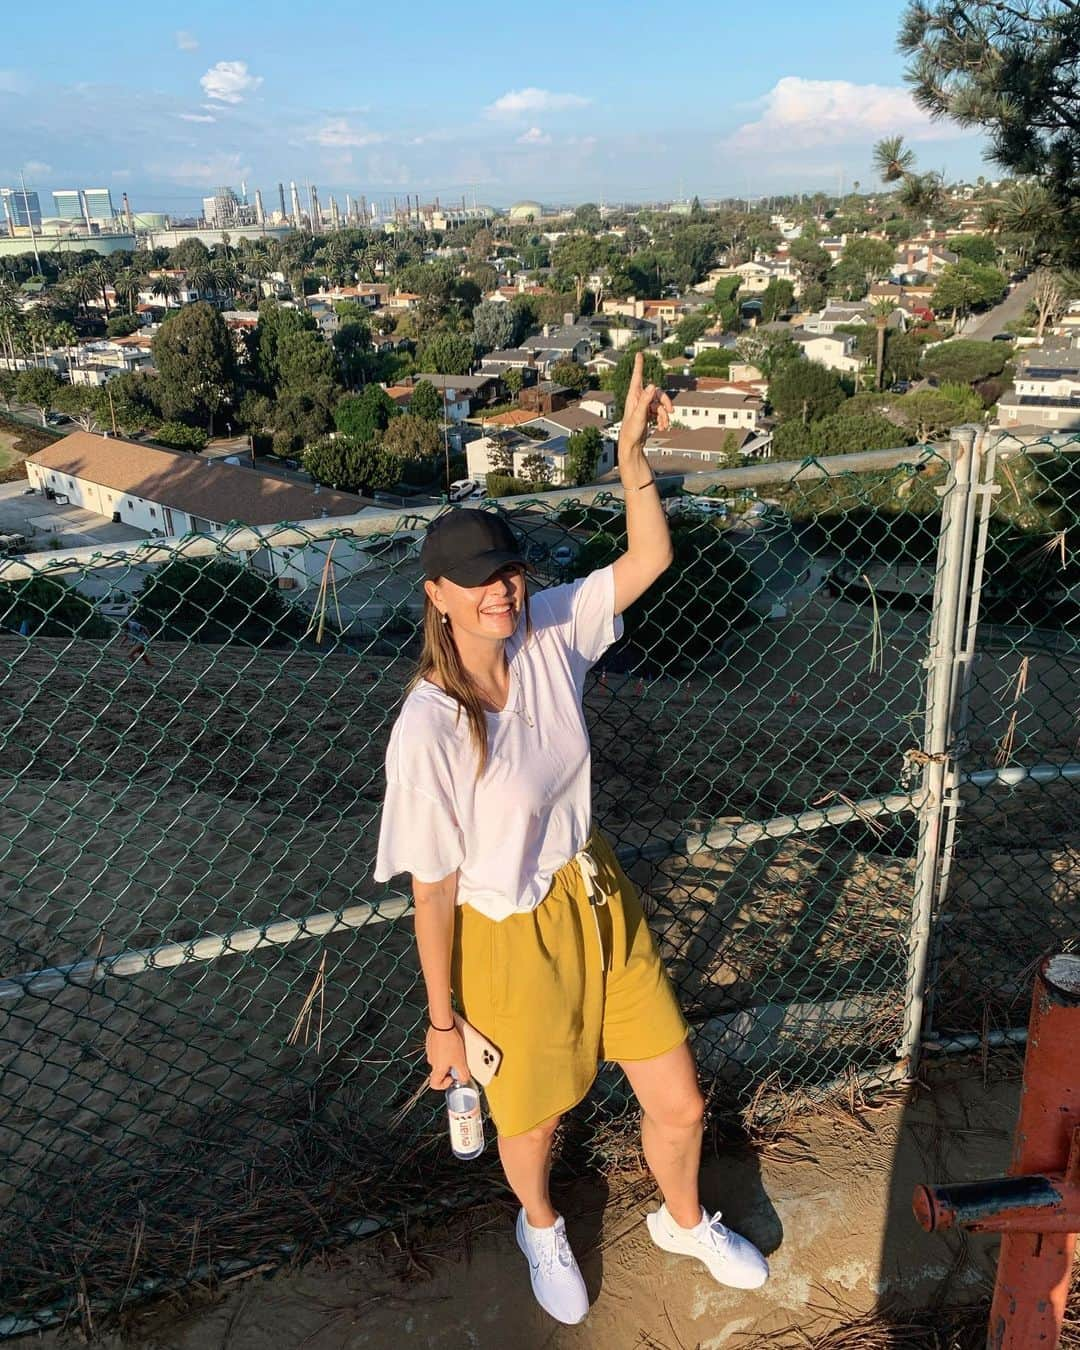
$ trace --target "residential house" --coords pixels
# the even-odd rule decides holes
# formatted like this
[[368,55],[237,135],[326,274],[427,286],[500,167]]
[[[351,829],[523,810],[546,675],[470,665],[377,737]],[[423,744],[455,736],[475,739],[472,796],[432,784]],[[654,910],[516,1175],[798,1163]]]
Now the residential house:
[[[569,409],[565,412],[538,417],[513,429],[506,428],[470,441],[465,448],[469,477],[482,477],[491,471],[491,455],[496,446],[506,446],[512,451],[514,476],[529,477],[524,463],[530,456],[542,454],[550,469],[552,486],[565,486],[569,478],[566,467],[570,436],[584,425],[599,425],[601,420],[575,409]],[[605,436],[596,473],[598,478],[614,468],[614,443]],[[530,436],[519,430],[522,425],[546,435]]]
[[552,366],[561,361],[571,360],[583,365],[588,362],[600,345],[599,337],[593,329],[586,325],[564,325],[560,327],[548,324],[543,326],[541,332],[522,341],[521,348],[531,353],[538,368],[546,375]]
[[776,260],[759,258],[725,270],[725,275],[736,275],[740,277],[739,298],[742,300],[765,292],[772,280],[787,280],[793,284],[795,297],[801,293],[801,276],[790,259]]
[[610,349],[603,349],[590,359],[586,365],[588,371],[598,376],[614,371],[619,364],[620,354]]
[[391,311],[408,311],[418,309],[423,297],[418,293],[404,292],[392,292],[385,301],[385,307]]
[[807,359],[841,373],[854,374],[863,369],[864,361],[855,354],[855,338],[847,334],[819,334],[796,328],[790,334],[791,339],[800,345]]
[[841,258],[848,239],[847,234],[834,237],[824,237],[819,240],[819,245],[830,257],[834,264]]
[[582,410],[593,414],[601,419],[606,426],[614,419],[615,399],[615,394],[610,391],[597,390],[586,392],[579,401],[578,407]]
[[695,429],[677,428],[652,434],[645,445],[646,454],[659,472],[675,472],[695,466],[671,463],[673,456],[683,460],[725,465],[731,451],[737,450],[744,460],[767,458],[771,451],[772,431],[710,426],[703,426]]
[[926,276],[937,277],[949,266],[960,261],[959,255],[939,244],[923,245],[908,243],[897,249],[897,260],[890,271],[894,280],[904,280],[910,277]]
[[534,355],[531,351],[519,348],[494,350],[483,358],[479,373],[485,375],[491,375],[501,379],[508,370],[515,369],[521,372],[524,386],[534,384],[538,377]]
[[932,322],[934,317],[931,307],[934,286],[930,284],[921,285],[917,284],[909,285],[881,281],[873,284],[870,288],[867,299],[870,306],[882,299],[892,299],[897,309],[903,313],[908,323],[919,321]]
[[600,340],[608,344],[616,351],[621,351],[635,342],[650,345],[657,340],[658,334],[663,329],[663,321],[659,319],[647,319],[631,316],[620,311],[610,314],[601,313],[585,322],[597,333]]
[[71,367],[70,377],[72,385],[101,386],[119,375],[141,370],[153,370],[152,338],[136,333],[124,338],[93,341],[79,344],[76,364]]
[[762,399],[756,395],[743,392],[718,392],[695,390],[678,391],[673,400],[673,419],[686,428],[715,427],[755,430],[759,425],[763,411]]
[[522,389],[518,397],[519,408],[530,411],[534,414],[555,412],[566,408],[571,398],[570,390],[554,381],[544,380],[533,386]]
[[1017,360],[1013,388],[1005,392],[998,401],[998,426],[1003,429],[1026,427],[1054,430],[1080,429],[1080,338],[1073,338],[1069,346],[1046,345],[1026,350]]
[[485,374],[462,376],[421,373],[413,376],[413,384],[423,380],[430,382],[443,396],[447,420],[459,424],[484,407],[496,401],[498,395],[499,383],[496,376]]

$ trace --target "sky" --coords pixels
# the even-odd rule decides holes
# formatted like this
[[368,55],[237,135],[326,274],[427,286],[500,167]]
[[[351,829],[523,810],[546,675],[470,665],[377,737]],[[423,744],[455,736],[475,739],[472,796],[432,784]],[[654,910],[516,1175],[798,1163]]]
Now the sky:
[[746,196],[872,186],[871,145],[886,134],[905,134],[922,167],[961,177],[993,176],[979,136],[930,119],[912,104],[895,44],[901,0],[771,0],[770,5],[692,0],[671,7],[632,0],[551,0],[534,6],[487,0],[453,6],[422,0],[393,4],[356,0],[189,0],[183,5],[87,6],[84,0],[51,0],[39,23],[8,23],[0,62],[0,185],[17,184],[20,170],[37,190],[102,186],[128,193],[135,211],[192,212],[217,185],[261,187],[268,210],[276,203],[278,180],[317,184],[324,205],[330,192],[387,201],[394,195],[504,206],[524,197],[552,204]]

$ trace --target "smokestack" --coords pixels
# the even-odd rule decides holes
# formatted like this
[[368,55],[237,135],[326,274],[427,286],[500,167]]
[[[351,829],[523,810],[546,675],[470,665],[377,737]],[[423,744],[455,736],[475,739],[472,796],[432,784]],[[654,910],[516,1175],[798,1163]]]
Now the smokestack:
[[334,230],[339,230],[341,222],[338,205],[335,197],[332,193],[329,199],[330,205],[331,225]]
[[134,225],[133,216],[129,201],[128,195],[125,191],[122,195],[122,209],[126,222],[128,231],[134,234]]
[[322,222],[321,213],[316,185],[309,185],[310,217],[311,230],[313,234],[321,232]]
[[241,197],[243,205],[248,205],[248,192],[246,180],[241,180]]
[[86,194],[83,190],[79,190],[79,200],[82,208],[88,236],[92,231],[91,220]]
[[368,215],[368,210],[366,196],[362,194],[361,199],[362,214],[366,222]]
[[279,203],[281,219],[283,223],[288,219],[287,215],[285,197],[285,192],[283,183],[279,181],[278,187],[279,199]]
[[257,225],[261,228],[265,226],[265,217],[263,203],[260,189],[256,189],[255,194],[255,213]]
[[302,221],[302,217],[299,194],[295,181],[291,181],[290,186],[292,214],[292,224],[297,229],[301,228]]
[[351,222],[354,218],[352,200],[350,194],[346,193],[345,198],[345,212],[346,220]]

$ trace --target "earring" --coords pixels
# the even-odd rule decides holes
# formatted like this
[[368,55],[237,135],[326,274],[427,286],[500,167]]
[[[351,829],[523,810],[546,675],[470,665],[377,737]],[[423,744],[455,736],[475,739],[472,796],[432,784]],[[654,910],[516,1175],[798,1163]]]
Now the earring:
[[449,621],[448,616],[444,611],[441,616],[441,622],[443,625],[447,625]]

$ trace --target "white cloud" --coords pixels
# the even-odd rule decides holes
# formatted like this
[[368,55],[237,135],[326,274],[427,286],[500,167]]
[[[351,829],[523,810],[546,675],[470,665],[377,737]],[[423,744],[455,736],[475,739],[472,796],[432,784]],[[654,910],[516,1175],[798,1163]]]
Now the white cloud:
[[199,45],[197,38],[189,31],[185,30],[179,30],[174,35],[175,44],[179,50],[187,52],[192,52],[198,49]]
[[353,127],[345,118],[336,118],[328,121],[314,132],[310,139],[320,146],[331,148],[358,148],[378,144],[386,139],[383,135]]
[[957,129],[933,123],[927,114],[916,106],[909,92],[900,86],[861,85],[839,80],[809,80],[796,76],[785,76],[764,96],[761,117],[738,128],[726,142],[726,149],[766,151],[865,141],[885,135],[900,133],[912,141],[955,138]]
[[551,144],[552,137],[543,131],[540,127],[533,126],[517,138],[518,144],[535,145],[547,145]]
[[214,123],[217,119],[211,114],[179,113],[180,120],[195,123]]
[[162,163],[146,166],[152,171],[181,184],[204,186],[215,186],[251,176],[252,171],[250,165],[245,165],[238,154],[219,154],[203,160],[190,160],[177,163]]
[[38,160],[29,160],[23,166],[23,171],[26,176],[30,178],[48,175],[52,172],[52,165]]
[[507,92],[490,105],[485,111],[489,118],[513,118],[535,113],[551,112],[586,107],[592,100],[580,95],[569,93],[557,93],[533,87]]
[[250,75],[246,61],[220,61],[213,66],[199,79],[206,98],[230,104],[238,104],[247,96],[255,92],[263,81],[261,77]]

